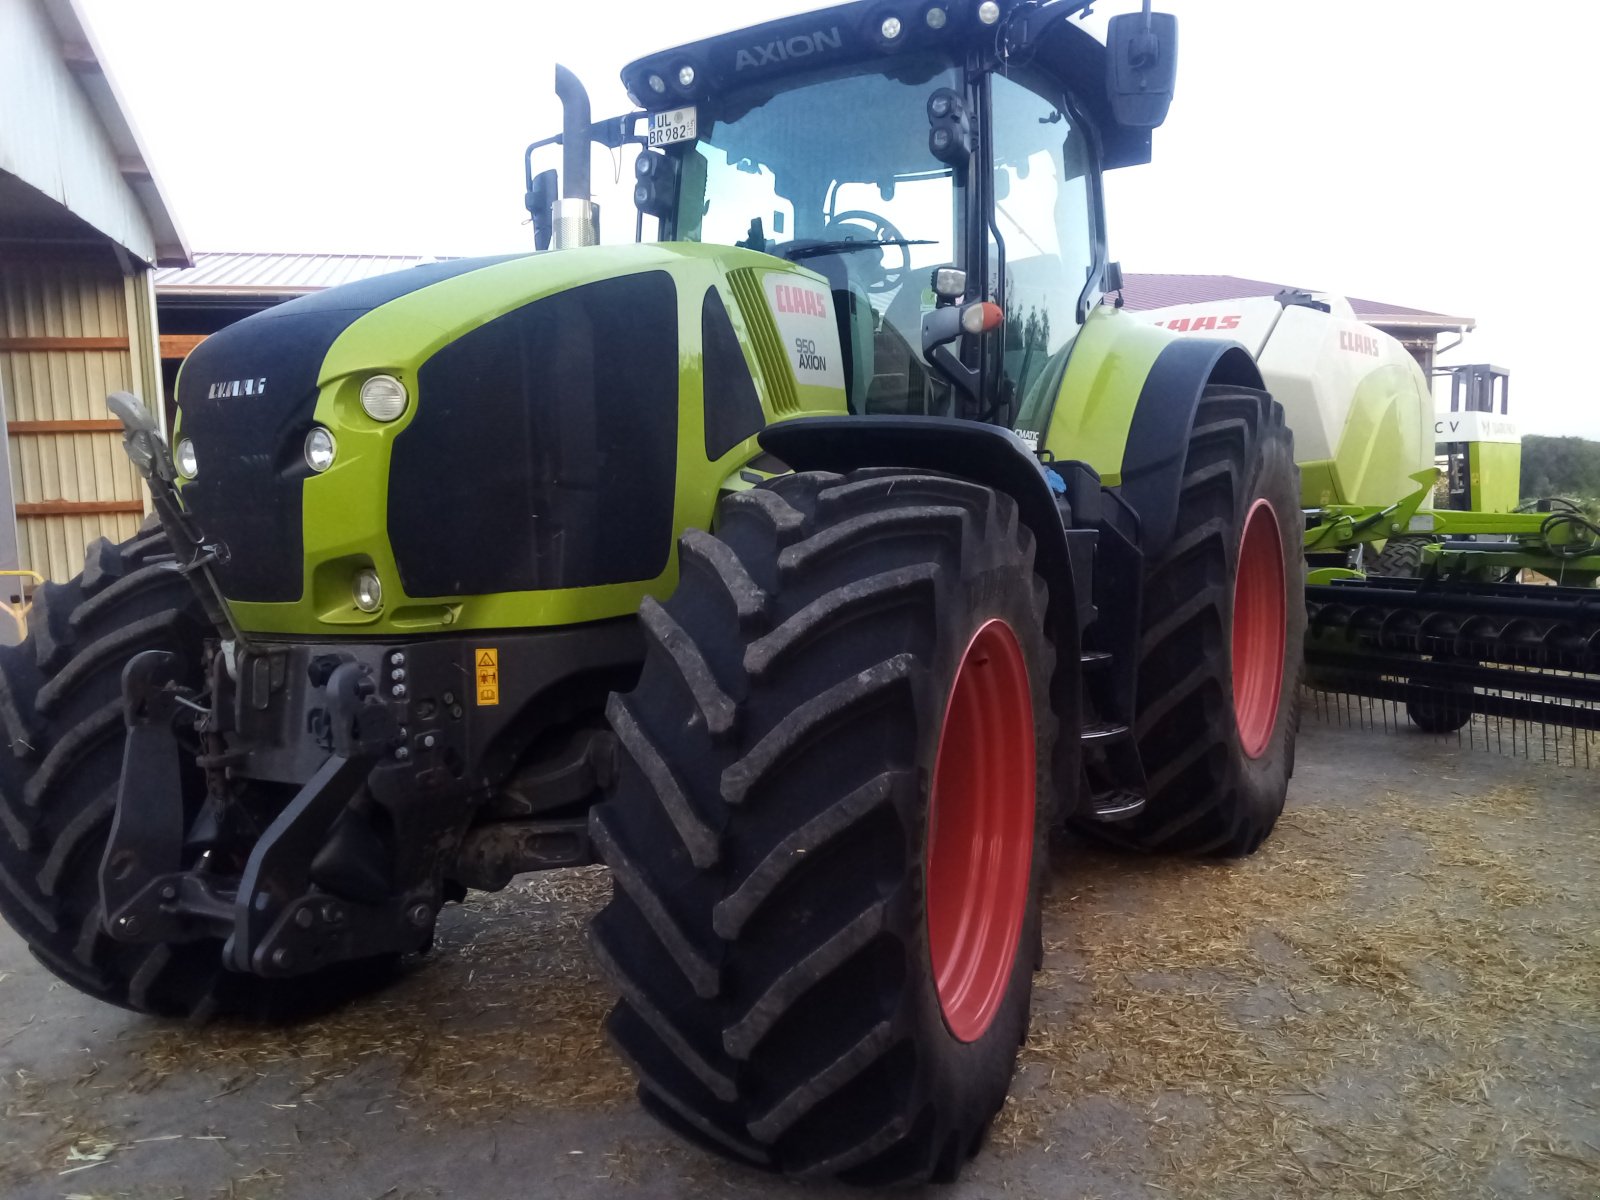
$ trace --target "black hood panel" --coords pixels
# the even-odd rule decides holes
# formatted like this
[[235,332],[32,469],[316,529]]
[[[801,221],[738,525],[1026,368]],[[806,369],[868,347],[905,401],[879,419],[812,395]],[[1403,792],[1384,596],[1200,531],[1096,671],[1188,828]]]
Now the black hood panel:
[[303,569],[302,483],[310,472],[303,459],[303,441],[312,424],[317,398],[317,380],[329,348],[352,323],[381,305],[435,283],[518,256],[500,256],[429,264],[334,288],[288,302],[234,324],[203,341],[184,363],[177,391],[181,435],[194,443],[199,466],[197,478],[183,486],[184,502],[208,538],[225,543],[230,557],[216,572],[226,596],[245,602],[294,602],[301,597]]

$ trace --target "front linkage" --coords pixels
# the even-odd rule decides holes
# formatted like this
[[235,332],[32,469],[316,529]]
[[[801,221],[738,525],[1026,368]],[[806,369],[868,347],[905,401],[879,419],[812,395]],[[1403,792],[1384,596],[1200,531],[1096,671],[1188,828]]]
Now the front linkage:
[[[517,872],[592,861],[583,821],[558,811],[564,799],[579,804],[610,774],[610,736],[584,730],[540,768],[545,804],[519,804],[515,786],[489,804],[490,783],[500,783],[519,760],[521,716],[575,673],[626,667],[638,657],[637,635],[628,621],[586,630],[481,635],[404,643],[283,643],[247,639],[234,626],[208,569],[229,551],[205,538],[180,505],[163,441],[139,401],[119,395],[111,404],[127,428],[124,444],[151,488],[155,508],[185,576],[193,583],[218,636],[208,639],[200,671],[169,651],[145,651],[130,659],[121,677],[125,739],[114,821],[99,880],[107,933],[118,941],[143,945],[220,941],[222,964],[231,971],[266,977],[300,976],[339,962],[426,950],[441,905],[475,887],[500,887]],[[475,675],[486,650],[497,663],[493,693],[479,691]]]

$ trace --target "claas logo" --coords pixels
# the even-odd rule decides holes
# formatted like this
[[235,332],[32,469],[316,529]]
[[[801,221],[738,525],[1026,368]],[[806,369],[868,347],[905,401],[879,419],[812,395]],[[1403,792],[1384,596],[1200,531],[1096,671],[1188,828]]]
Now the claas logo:
[[1239,315],[1231,314],[1222,316],[1185,317],[1157,323],[1162,326],[1180,332],[1221,331],[1238,329],[1243,318]]
[[828,314],[826,302],[823,296],[817,292],[802,287],[779,284],[774,289],[774,300],[778,312],[788,314],[800,314],[818,318],[826,318]]

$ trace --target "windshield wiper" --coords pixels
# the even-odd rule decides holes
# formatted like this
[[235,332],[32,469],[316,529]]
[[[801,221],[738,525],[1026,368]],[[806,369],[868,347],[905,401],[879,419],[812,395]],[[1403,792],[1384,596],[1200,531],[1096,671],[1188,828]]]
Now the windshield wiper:
[[851,252],[864,249],[890,246],[901,247],[916,245],[935,244],[933,239],[886,239],[856,240],[852,239],[820,242],[784,249],[780,255],[790,261],[797,261],[802,259],[830,254]]

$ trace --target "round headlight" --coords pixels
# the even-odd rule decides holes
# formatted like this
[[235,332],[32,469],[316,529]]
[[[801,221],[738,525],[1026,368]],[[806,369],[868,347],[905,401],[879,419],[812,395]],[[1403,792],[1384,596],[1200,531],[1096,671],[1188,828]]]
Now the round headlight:
[[647,78],[647,83],[651,90],[658,94],[664,94],[666,90],[666,83],[662,76],[653,73]]
[[891,41],[899,37],[902,31],[902,24],[899,18],[894,16],[889,16],[882,21],[880,31],[883,38]]
[[179,441],[175,450],[175,465],[180,476],[187,481],[196,478],[198,468],[197,457],[194,445],[190,439],[184,438]]
[[336,442],[331,432],[322,426],[316,426],[311,429],[306,438],[304,446],[304,456],[307,464],[313,472],[320,473],[325,471],[333,464],[336,452]]
[[681,87],[685,88],[689,88],[694,85],[696,78],[696,73],[693,67],[688,65],[683,65],[678,72],[678,81]]
[[382,606],[382,587],[380,578],[375,570],[366,566],[356,572],[353,582],[353,598],[356,605],[361,611],[370,613],[377,612]]
[[992,0],[985,0],[979,6],[977,12],[978,18],[983,24],[992,25],[998,21],[1001,14],[999,4]]
[[933,7],[928,10],[925,17],[926,23],[930,29],[937,30],[943,29],[947,22],[947,14],[945,9],[941,7]]
[[403,414],[408,403],[408,394],[402,382],[390,375],[378,375],[364,381],[360,390],[360,403],[365,412],[376,421],[391,422]]

